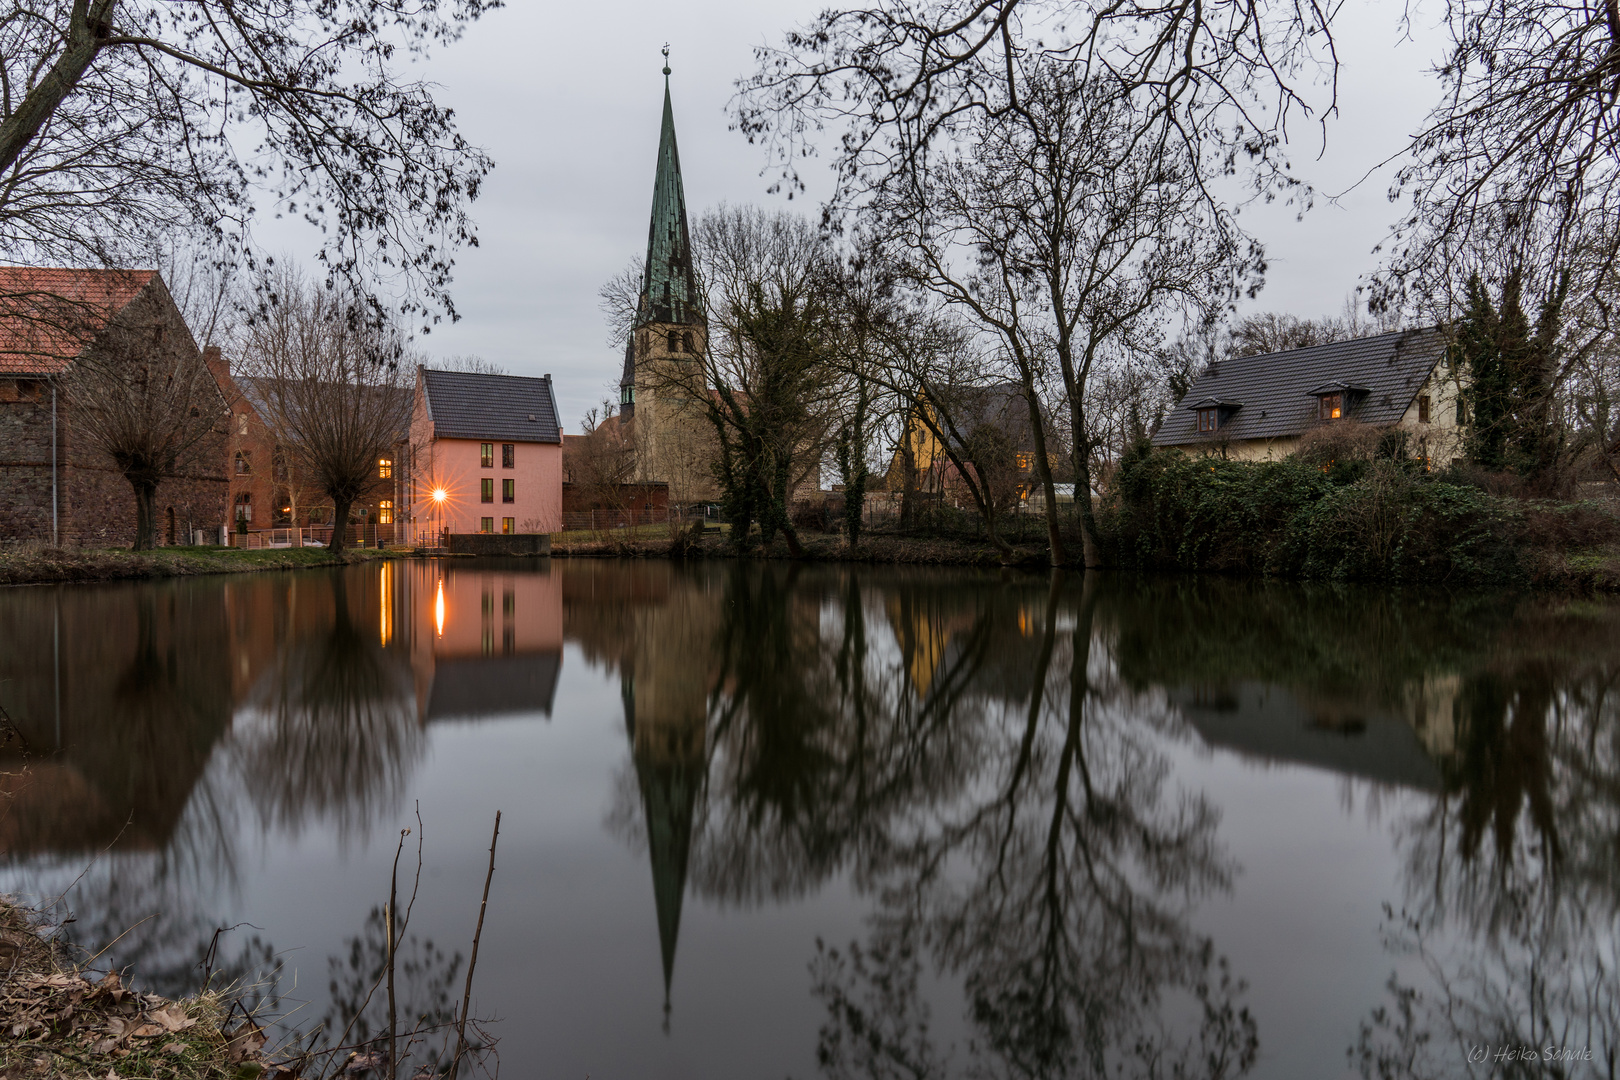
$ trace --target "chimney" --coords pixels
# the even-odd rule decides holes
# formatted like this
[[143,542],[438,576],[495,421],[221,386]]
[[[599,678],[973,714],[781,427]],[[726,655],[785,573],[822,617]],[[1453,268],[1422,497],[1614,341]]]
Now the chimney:
[[230,380],[230,370],[229,361],[223,357],[221,349],[218,345],[206,345],[203,351],[203,359],[217,382],[223,385]]

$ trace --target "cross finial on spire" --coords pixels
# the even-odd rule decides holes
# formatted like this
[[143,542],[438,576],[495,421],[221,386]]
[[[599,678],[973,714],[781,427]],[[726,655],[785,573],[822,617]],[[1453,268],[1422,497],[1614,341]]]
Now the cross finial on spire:
[[665,63],[662,72],[667,77],[672,73],[668,62],[670,47],[668,43],[665,43],[661,50]]

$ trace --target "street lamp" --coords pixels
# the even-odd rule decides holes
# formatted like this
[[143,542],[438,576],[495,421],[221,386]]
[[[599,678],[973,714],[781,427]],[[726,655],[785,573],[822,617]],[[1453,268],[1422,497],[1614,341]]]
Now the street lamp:
[[447,491],[441,487],[436,487],[431,494],[436,509],[438,521],[438,535],[434,546],[442,546],[443,535],[442,524],[442,508],[447,496]]

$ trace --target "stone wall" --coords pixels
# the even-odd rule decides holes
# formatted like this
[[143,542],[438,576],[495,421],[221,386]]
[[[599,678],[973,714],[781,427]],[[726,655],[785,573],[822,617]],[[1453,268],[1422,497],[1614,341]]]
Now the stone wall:
[[523,534],[453,533],[447,535],[447,549],[454,554],[466,554],[486,556],[507,556],[548,555],[550,551],[550,535],[535,533]]

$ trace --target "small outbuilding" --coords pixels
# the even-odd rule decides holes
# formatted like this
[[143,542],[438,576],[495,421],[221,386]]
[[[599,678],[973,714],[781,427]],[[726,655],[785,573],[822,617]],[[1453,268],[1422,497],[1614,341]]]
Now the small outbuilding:
[[1219,361],[1201,373],[1152,438],[1155,446],[1209,451],[1244,460],[1278,459],[1294,452],[1307,434],[1334,424],[1354,424],[1406,433],[1406,452],[1433,467],[1444,466],[1461,452],[1463,412],[1460,377],[1448,360],[1449,335],[1437,328],[1407,330],[1299,349]]

